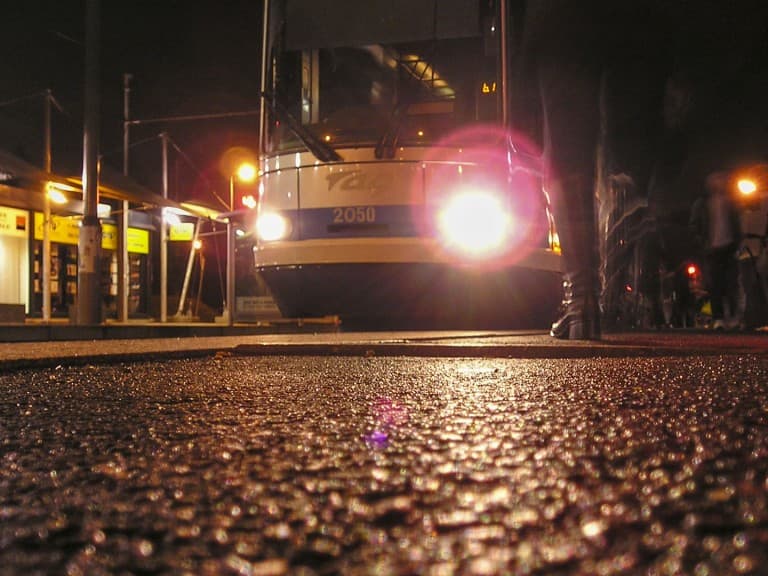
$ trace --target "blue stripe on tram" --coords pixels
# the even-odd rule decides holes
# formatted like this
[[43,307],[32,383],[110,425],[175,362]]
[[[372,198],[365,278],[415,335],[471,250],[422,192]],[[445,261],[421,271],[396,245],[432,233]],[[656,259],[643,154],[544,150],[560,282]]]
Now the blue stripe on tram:
[[298,211],[300,235],[301,240],[327,238],[382,237],[414,237],[419,235],[418,221],[424,207],[410,205],[369,205],[365,206],[346,206],[323,208],[302,209]]

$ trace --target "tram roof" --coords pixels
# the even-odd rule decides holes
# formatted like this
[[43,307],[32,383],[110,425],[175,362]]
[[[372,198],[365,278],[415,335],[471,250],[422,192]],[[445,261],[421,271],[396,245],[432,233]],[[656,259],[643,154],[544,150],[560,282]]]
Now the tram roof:
[[363,2],[359,0],[285,0],[286,48],[294,49],[326,48],[367,44],[409,42],[437,39],[470,37],[480,35],[478,0],[367,0]]

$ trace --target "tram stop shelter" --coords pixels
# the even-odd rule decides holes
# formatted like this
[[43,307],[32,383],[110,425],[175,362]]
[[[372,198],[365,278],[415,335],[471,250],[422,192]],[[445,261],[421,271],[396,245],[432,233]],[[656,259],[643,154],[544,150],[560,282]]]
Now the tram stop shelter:
[[[5,151],[0,150],[0,309],[0,322],[23,322],[29,318],[39,318],[45,321],[55,318],[71,318],[78,291],[77,280],[79,228],[83,213],[82,178],[46,172]],[[102,321],[109,317],[122,321],[132,318],[148,318],[156,313],[152,304],[152,267],[160,262],[160,321],[166,321],[167,277],[167,225],[162,215],[172,212],[181,220],[184,229],[194,231],[201,219],[224,222],[215,211],[191,204],[180,204],[156,194],[122,174],[102,168],[100,175],[98,213],[102,231],[101,272]],[[193,234],[188,232],[181,237],[191,243]]]

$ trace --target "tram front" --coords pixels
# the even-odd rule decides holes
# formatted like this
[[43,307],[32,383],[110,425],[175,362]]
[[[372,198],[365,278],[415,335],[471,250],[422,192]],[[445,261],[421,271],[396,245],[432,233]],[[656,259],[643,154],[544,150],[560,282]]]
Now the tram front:
[[505,128],[502,26],[499,3],[475,0],[344,1],[274,0],[269,3],[266,21],[263,143],[255,263],[284,315],[290,317],[337,315],[345,322],[361,321],[390,325],[414,324],[465,327],[550,325],[561,298],[560,254],[535,147]]

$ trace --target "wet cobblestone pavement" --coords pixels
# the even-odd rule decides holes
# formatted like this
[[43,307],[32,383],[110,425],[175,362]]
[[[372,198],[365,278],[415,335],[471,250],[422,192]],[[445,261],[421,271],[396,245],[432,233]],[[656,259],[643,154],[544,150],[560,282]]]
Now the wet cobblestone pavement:
[[768,574],[768,358],[756,356],[607,359],[494,359],[239,357],[223,353],[212,358],[21,371],[0,376],[0,574],[378,574],[643,574],[676,575]]

